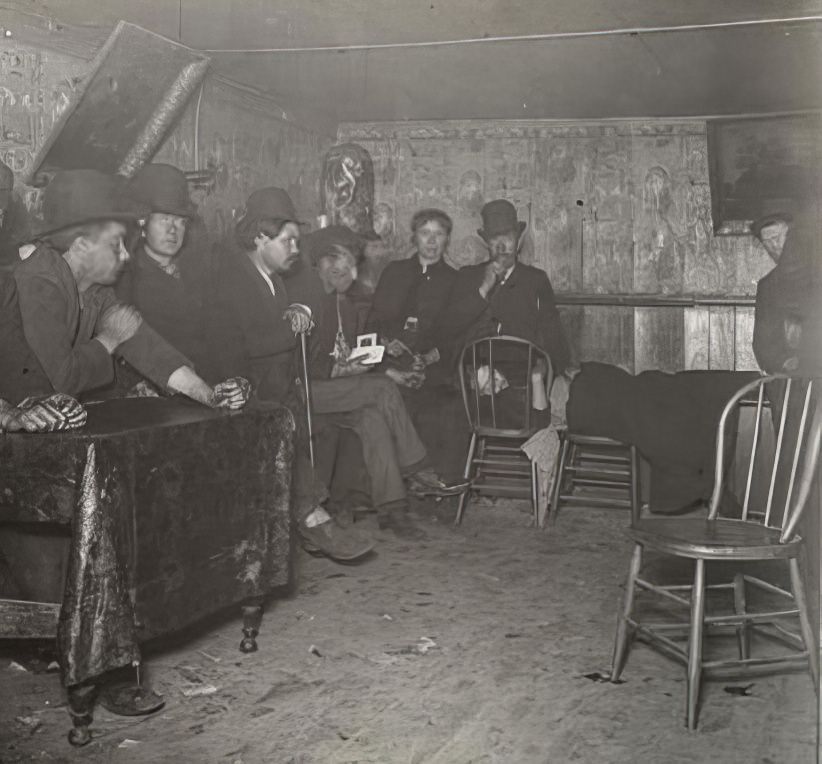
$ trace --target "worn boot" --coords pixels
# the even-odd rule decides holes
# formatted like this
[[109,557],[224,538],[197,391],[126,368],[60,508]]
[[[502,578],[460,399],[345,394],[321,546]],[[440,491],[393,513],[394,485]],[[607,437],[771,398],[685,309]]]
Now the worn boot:
[[318,507],[306,518],[297,525],[303,546],[307,551],[313,554],[320,553],[338,562],[353,562],[365,557],[371,552],[375,545],[373,540],[364,532],[353,525],[344,527],[335,521],[322,507]]
[[409,493],[418,497],[429,496],[445,497],[461,494],[470,487],[471,481],[463,478],[453,481],[446,480],[430,469],[424,469],[413,473],[406,478]]

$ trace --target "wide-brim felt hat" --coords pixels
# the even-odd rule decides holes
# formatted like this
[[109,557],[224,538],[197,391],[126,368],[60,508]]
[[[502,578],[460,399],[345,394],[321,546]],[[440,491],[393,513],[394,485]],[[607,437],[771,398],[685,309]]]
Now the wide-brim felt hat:
[[267,219],[281,221],[291,221],[299,224],[304,222],[298,218],[293,202],[288,194],[284,189],[276,187],[266,187],[252,192],[239,216],[239,220],[246,219]]
[[79,169],[58,172],[43,192],[43,223],[35,234],[40,237],[71,227],[93,222],[112,221],[127,223],[135,222],[139,216],[125,194],[125,179],[120,176],[103,173],[96,170]]
[[339,245],[350,251],[358,263],[363,259],[366,240],[363,236],[342,225],[332,225],[303,235],[300,241],[300,248],[303,255],[312,265],[316,266],[322,256],[334,245]]
[[196,214],[197,208],[191,201],[188,184],[185,174],[176,167],[168,164],[156,163],[144,165],[127,184],[127,195],[135,203],[138,214],[161,213],[184,217],[191,217]]
[[481,211],[483,226],[477,232],[486,242],[498,235],[515,231],[518,239],[528,225],[524,222],[518,220],[516,209],[512,203],[503,199],[497,199],[485,204]]

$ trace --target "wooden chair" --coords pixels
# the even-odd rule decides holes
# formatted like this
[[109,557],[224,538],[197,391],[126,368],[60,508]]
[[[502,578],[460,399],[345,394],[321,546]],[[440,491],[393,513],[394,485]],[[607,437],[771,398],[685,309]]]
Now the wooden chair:
[[[819,674],[818,661],[799,564],[804,544],[796,529],[816,475],[822,425],[822,406],[818,405],[817,380],[809,381],[778,376],[761,378],[742,387],[727,404],[720,419],[716,443],[716,473],[708,518],[643,518],[626,532],[635,544],[617,629],[610,677],[613,682],[621,676],[632,635],[647,640],[687,666],[687,727],[696,728],[700,686],[703,672],[742,674],[808,665],[816,688]],[[750,393],[756,393],[756,419],[753,427],[742,504],[729,499],[724,489],[731,431],[736,426],[738,409]],[[694,560],[693,584],[651,583],[640,574],[645,549],[673,557]],[[636,589],[644,590],[690,610],[688,623],[643,623],[633,614]],[[787,564],[791,589],[763,577],[762,567],[772,574],[773,564],[756,566],[756,576],[738,566],[730,582],[706,585],[706,562],[744,563],[782,560]],[[762,491],[751,490],[757,476],[754,466],[766,426],[772,426],[765,400],[766,384],[772,397],[785,393],[780,406],[775,406],[775,444]],[[706,660],[703,654],[703,636],[706,630],[722,631],[730,628],[736,631],[739,659]],[[792,651],[778,655],[751,656],[751,634],[762,631],[778,644],[791,646]],[[706,614],[706,591],[730,592],[733,611],[723,614]],[[768,601],[752,610],[748,594],[757,589],[761,598],[777,599],[785,604],[776,608]],[[674,638],[678,632],[687,634],[687,650]],[[799,632],[785,626],[785,621],[794,626],[798,618]],[[736,454],[744,453],[736,443]]]
[[[539,373],[544,381],[546,403],[553,380],[553,370],[549,355],[532,343],[513,336],[501,335],[479,339],[465,346],[460,355],[458,370],[464,407],[472,433],[463,477],[472,480],[471,490],[481,494],[530,499],[536,522],[538,507],[538,487],[536,466],[521,449],[521,445],[547,423],[537,422],[532,403],[534,375]],[[461,495],[455,519],[455,526],[461,523],[468,497],[467,491]],[[508,384],[507,389],[496,391],[494,381],[499,372]],[[486,388],[487,394],[482,394],[481,387]]]
[[639,520],[640,509],[638,456],[636,447],[605,437],[583,436],[566,430],[560,433],[561,446],[555,472],[549,515],[549,524],[555,523],[561,505],[630,509],[632,524]]

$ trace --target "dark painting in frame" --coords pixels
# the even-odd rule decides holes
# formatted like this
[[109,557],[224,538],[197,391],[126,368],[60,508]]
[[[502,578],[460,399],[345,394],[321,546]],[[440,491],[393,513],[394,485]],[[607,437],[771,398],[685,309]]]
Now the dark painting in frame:
[[819,202],[819,173],[822,166],[822,117],[819,112],[794,115],[710,120],[707,124],[707,140],[714,234],[719,235],[743,235],[751,233],[751,223],[762,216],[778,213],[791,213],[803,204]]
[[90,169],[130,176],[152,156],[205,75],[209,59],[197,52],[138,26],[120,21],[95,57],[89,72],[71,103],[55,124],[48,138],[35,158],[28,182],[42,186],[57,170]]

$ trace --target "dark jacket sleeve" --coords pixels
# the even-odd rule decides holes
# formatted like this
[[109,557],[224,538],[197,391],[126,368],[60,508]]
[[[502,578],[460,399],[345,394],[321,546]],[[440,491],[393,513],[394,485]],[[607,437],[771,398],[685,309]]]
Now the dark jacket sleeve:
[[28,396],[46,394],[53,392],[52,386],[36,357],[27,343],[24,335],[17,296],[16,284],[12,275],[0,269],[0,397],[15,405]]
[[489,304],[479,293],[479,286],[482,280],[481,271],[474,267],[471,266],[458,270],[449,302],[443,314],[441,322],[440,339],[441,345],[450,346],[455,349],[464,344],[473,327],[486,315],[489,309]]
[[373,295],[373,301],[367,324],[367,329],[390,339],[396,339],[399,335],[402,327],[397,324],[406,317],[399,318],[399,314],[406,299],[406,295],[403,289],[403,276],[400,261],[396,261],[388,264],[380,276],[376,289]]
[[228,269],[222,269],[223,289],[217,291],[215,299],[208,314],[207,328],[212,356],[219,376],[224,379],[236,376],[242,376],[252,381],[250,357],[239,313],[234,304],[236,298],[233,294]]
[[559,374],[564,371],[570,361],[570,352],[563,328],[560,315],[556,305],[554,293],[550,281],[544,272],[540,272],[541,274],[537,287],[538,311],[538,326],[542,346],[551,359],[554,373]]
[[68,297],[57,283],[36,274],[22,274],[18,272],[16,280],[18,289],[20,310],[26,340],[40,362],[55,391],[75,395],[107,384],[115,378],[113,362],[105,347],[96,338],[73,346],[73,336],[66,324],[65,317],[69,311]]
[[194,367],[192,362],[168,343],[144,321],[133,337],[122,344],[115,351],[117,355],[125,359],[139,372],[155,384],[166,390],[168,380],[173,372],[183,366]]

